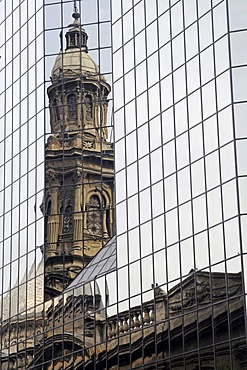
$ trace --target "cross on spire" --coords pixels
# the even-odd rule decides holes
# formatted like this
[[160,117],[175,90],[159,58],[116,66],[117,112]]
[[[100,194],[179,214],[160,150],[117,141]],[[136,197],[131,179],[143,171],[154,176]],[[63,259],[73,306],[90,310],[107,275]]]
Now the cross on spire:
[[74,12],[77,13],[78,13],[77,4],[76,0],[74,0]]

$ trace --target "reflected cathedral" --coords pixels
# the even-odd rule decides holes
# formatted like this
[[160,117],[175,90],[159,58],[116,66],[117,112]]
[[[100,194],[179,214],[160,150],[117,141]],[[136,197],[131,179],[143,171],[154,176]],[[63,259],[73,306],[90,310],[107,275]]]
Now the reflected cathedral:
[[[187,278],[165,293],[160,286],[153,287],[153,299],[129,310],[107,317],[106,308],[110,298],[106,291],[104,298],[95,279],[100,274],[106,274],[116,269],[116,251],[114,201],[114,158],[113,145],[108,140],[107,120],[108,98],[111,88],[97,65],[89,55],[87,46],[88,36],[80,23],[80,16],[76,10],[73,15],[74,21],[66,34],[66,47],[57,57],[51,73],[51,84],[48,90],[51,132],[45,150],[45,177],[46,183],[43,202],[41,206],[45,221],[45,240],[42,260],[37,271],[33,268],[28,275],[28,283],[12,289],[12,294],[5,297],[6,306],[2,311],[1,343],[1,369],[126,369],[133,368],[182,370],[186,361],[186,370],[211,369],[227,370],[229,355],[227,342],[230,330],[238,339],[244,329],[244,307],[241,274],[228,274],[191,271]],[[247,369],[247,353],[245,343],[236,339],[231,358],[235,369]],[[214,341],[215,330],[221,335],[220,347]],[[104,267],[99,271],[99,261],[105,261]],[[198,356],[199,341],[203,348]],[[93,282],[87,283],[88,275]],[[172,353],[172,357],[167,358],[167,353]],[[19,295],[23,299],[19,305]],[[214,363],[215,353],[218,362]]]
[[88,53],[87,41],[88,35],[79,23],[79,15],[76,11],[73,15],[74,21],[66,35],[66,49],[57,56],[52,72],[51,78],[52,84],[48,89],[50,108],[51,135],[46,146],[46,187],[43,205],[43,212],[46,218],[46,226],[44,255],[45,273],[45,294],[46,300],[56,296],[62,292],[73,278],[88,264],[99,250],[114,234],[113,190],[114,182],[114,160],[112,143],[107,142],[107,124],[108,96],[110,92],[110,87],[105,78],[100,72],[99,68]]

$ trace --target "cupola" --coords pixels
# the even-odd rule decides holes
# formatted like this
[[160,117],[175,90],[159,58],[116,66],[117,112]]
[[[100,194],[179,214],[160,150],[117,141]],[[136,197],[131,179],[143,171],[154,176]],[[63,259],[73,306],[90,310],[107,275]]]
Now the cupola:
[[88,38],[88,36],[86,32],[82,27],[80,23],[80,15],[77,11],[72,14],[73,19],[74,17],[74,22],[68,27],[71,27],[65,36],[66,38],[66,50],[73,48],[80,48],[82,52],[83,51],[88,52],[87,42]]

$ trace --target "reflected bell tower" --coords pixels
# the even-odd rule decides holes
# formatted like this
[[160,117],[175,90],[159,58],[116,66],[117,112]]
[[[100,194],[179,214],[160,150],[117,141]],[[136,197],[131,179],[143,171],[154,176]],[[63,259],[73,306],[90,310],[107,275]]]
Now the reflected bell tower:
[[73,15],[74,21],[65,35],[66,41],[65,51],[61,50],[55,61],[52,71],[51,78],[52,83],[48,90],[50,113],[51,134],[48,139],[45,151],[45,178],[46,184],[42,210],[45,217],[45,244],[44,249],[45,281],[45,296],[47,300],[60,294],[69,283],[80,272],[102,247],[115,234],[114,197],[114,155],[112,143],[107,141],[108,135],[107,123],[108,97],[111,89],[105,78],[100,72],[98,65],[94,62],[88,53],[87,41],[89,37],[80,24],[80,15],[75,8]]

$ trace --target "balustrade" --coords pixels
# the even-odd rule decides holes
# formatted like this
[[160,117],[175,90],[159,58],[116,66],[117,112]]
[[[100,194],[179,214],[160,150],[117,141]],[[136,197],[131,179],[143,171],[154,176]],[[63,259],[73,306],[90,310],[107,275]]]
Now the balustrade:
[[108,319],[110,320],[107,323],[108,327],[107,328],[107,332],[108,338],[112,338],[130,331],[137,330],[153,323],[154,321],[154,310],[153,306],[146,306],[142,308],[140,306],[130,310],[131,311],[121,313],[121,317],[117,315]]

